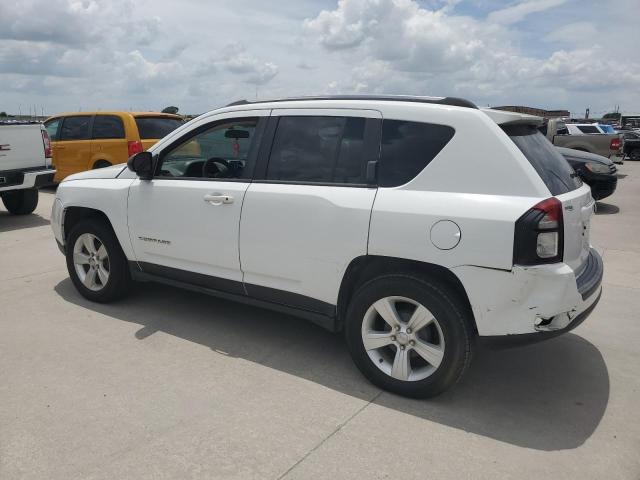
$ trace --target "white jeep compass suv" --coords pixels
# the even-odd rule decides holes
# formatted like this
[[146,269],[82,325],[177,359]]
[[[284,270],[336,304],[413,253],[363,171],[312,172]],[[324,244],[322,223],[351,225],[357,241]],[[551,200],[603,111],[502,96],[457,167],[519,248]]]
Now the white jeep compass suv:
[[537,128],[540,118],[478,108],[468,101],[452,98],[339,96],[235,104],[204,114],[169,134],[149,150],[132,156],[127,164],[69,176],[58,188],[51,223],[74,285],[83,296],[98,303],[112,301],[128,293],[131,281],[155,281],[298,315],[333,331],[343,331],[354,362],[367,378],[382,388],[408,396],[425,397],[437,394],[457,382],[469,364],[475,339],[539,340],[570,330],[586,318],[600,298],[603,261],[589,243],[589,222],[595,205],[589,190]]

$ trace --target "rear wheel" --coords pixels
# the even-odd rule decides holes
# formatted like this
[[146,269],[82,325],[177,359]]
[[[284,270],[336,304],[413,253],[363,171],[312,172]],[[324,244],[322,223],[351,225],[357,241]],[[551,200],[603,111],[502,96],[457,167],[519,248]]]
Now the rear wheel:
[[472,331],[457,297],[443,285],[411,275],[390,275],[373,279],[357,291],[349,307],[345,326],[347,341],[352,358],[362,373],[373,383],[386,390],[406,396],[422,398],[434,396],[453,386],[460,378],[470,363],[472,343]]
[[638,148],[633,150],[632,150],[629,156],[630,159],[636,161],[640,161],[640,148]]
[[77,290],[86,298],[95,302],[106,303],[120,298],[128,293],[130,284],[130,276],[128,268],[128,263],[115,235],[110,227],[98,219],[87,219],[79,222],[72,230],[67,241],[66,258],[69,275]]
[[38,189],[24,189],[22,190],[15,190],[2,193],[2,201],[6,208],[11,214],[18,215],[24,215],[32,213],[38,205]]

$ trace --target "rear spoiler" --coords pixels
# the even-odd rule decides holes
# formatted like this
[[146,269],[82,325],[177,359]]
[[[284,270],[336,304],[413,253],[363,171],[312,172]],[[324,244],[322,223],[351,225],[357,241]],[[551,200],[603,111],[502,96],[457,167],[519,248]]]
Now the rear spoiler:
[[538,127],[542,125],[544,121],[542,117],[500,110],[496,110],[487,108],[483,108],[482,111],[496,123],[501,126],[522,125],[528,125]]

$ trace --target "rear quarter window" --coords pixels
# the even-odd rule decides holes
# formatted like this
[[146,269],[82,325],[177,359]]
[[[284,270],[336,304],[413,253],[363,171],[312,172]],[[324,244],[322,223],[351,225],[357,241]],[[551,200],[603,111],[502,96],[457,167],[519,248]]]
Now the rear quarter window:
[[552,195],[558,195],[572,191],[580,187],[582,183],[568,162],[535,126],[519,125],[515,126],[504,126],[503,129],[524,155],[549,189]]
[[382,128],[381,153],[378,177],[379,185],[383,187],[393,187],[405,184],[414,178],[435,158],[451,139],[456,131],[450,126],[417,122],[393,120],[384,120]]
[[139,133],[141,139],[160,139],[162,138],[180,126],[184,122],[180,119],[163,117],[136,117],[135,120]]

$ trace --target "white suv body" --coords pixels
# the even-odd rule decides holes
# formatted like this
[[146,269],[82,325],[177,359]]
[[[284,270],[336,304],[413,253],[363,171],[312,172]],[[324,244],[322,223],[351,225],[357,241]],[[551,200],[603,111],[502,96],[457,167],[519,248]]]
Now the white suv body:
[[97,301],[108,301],[125,293],[129,279],[158,281],[297,314],[335,331],[344,330],[355,363],[370,380],[384,388],[411,396],[433,396],[457,381],[468,364],[474,339],[541,339],[569,330],[586,318],[601,296],[602,260],[589,243],[589,223],[594,206],[589,187],[580,183],[566,162],[537,130],[540,118],[493,110],[480,110],[459,99],[412,97],[332,97],[237,104],[204,114],[176,130],[128,164],[72,175],[59,186],[51,217],[55,237],[66,258],[72,280],[82,295]]

